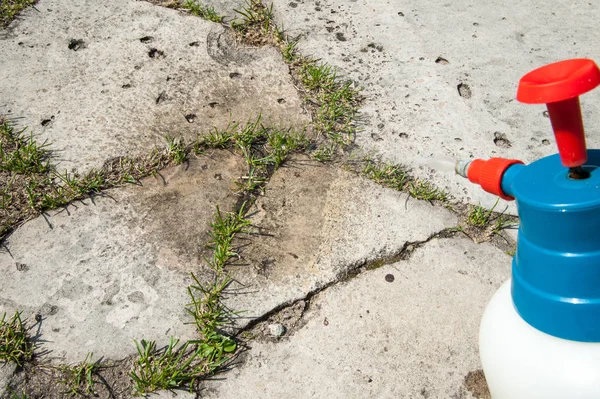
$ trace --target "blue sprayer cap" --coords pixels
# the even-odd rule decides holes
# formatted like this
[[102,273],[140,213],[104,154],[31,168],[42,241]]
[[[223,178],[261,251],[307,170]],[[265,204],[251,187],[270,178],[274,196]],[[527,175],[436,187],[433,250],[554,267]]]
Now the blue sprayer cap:
[[539,330],[556,337],[583,342],[600,342],[600,150],[586,150],[578,96],[600,85],[600,71],[593,61],[584,59],[557,62],[532,71],[521,79],[516,99],[528,103],[546,103],[559,149],[559,153],[525,165],[518,161],[493,158],[487,161],[475,160],[468,165],[463,165],[463,174],[486,190],[507,199],[516,199],[520,223],[517,247],[512,266],[512,299],[517,312],[528,323]]

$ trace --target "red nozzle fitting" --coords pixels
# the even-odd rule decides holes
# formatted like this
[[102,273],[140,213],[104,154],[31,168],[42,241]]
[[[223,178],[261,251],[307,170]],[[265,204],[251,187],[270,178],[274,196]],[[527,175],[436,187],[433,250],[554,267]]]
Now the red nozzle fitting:
[[468,167],[467,174],[468,179],[472,182],[480,185],[482,189],[499,197],[506,200],[514,200],[514,198],[507,195],[502,191],[501,186],[502,178],[505,171],[513,164],[523,164],[519,160],[499,158],[492,158],[488,160],[476,159],[472,161]]
[[536,104],[546,103],[553,130],[555,135],[562,164],[566,167],[575,168],[583,165],[587,160],[587,155],[584,132],[578,96],[592,90],[600,84],[600,71],[594,61],[587,59],[571,59],[547,65],[530,72],[520,80],[517,95],[518,100],[525,103]]

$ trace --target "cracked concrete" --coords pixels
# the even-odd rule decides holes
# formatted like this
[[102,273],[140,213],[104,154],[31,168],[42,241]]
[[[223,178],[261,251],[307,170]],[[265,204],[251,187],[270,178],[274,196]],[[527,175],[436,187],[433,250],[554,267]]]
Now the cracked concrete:
[[0,270],[4,277],[0,298],[0,312],[20,310],[32,320],[35,313],[42,316],[40,350],[51,352],[47,356],[55,361],[72,363],[81,361],[90,351],[115,360],[137,353],[133,339],[167,340],[170,335],[191,339],[197,335],[191,325],[183,325],[190,320],[183,307],[190,301],[184,288],[191,283],[190,271],[202,279],[206,271],[202,257],[206,255],[207,235],[216,205],[224,209],[230,208],[237,199],[232,193],[233,182],[244,172],[242,159],[226,151],[219,151],[182,165],[166,169],[156,176],[145,179],[140,186],[131,185],[105,192],[103,196],[74,203],[63,210],[55,211],[27,223],[12,234],[5,244],[7,251],[0,251]]
[[[544,106],[520,104],[515,99],[518,81],[526,72],[548,63],[569,58],[600,58],[600,51],[596,44],[600,39],[600,31],[590,28],[597,23],[598,3],[587,2],[577,6],[566,0],[554,2],[551,7],[540,1],[524,2],[514,0],[494,3],[438,0],[425,2],[410,0],[399,3],[388,0],[349,1],[341,0],[274,0],[274,14],[291,37],[300,37],[298,47],[302,54],[315,57],[339,68],[340,74],[364,87],[365,103],[361,109],[362,132],[357,135],[357,144],[389,160],[410,166],[416,176],[429,179],[459,199],[491,208],[497,198],[473,187],[463,179],[453,174],[450,159],[485,158],[496,156],[520,159],[527,163],[556,152],[556,146]],[[600,128],[600,90],[582,96],[582,109],[589,147],[600,147],[600,136],[592,133]],[[577,21],[565,32],[564,27],[567,20]],[[509,210],[513,213],[517,210],[511,204]]]
[[[277,342],[252,342],[241,366],[228,373],[224,381],[205,382],[201,396],[209,398],[297,397],[310,398],[420,397],[439,398],[473,398],[465,385],[465,379],[469,372],[478,369],[477,330],[486,301],[509,275],[510,257],[495,248],[476,244],[465,238],[434,239],[415,251],[409,259],[366,272],[351,280],[331,287],[312,298],[303,316],[305,325],[291,336],[285,336]],[[440,253],[445,253],[444,261],[440,263]]]
[[[236,322],[243,336],[252,337],[234,370],[204,384],[199,396],[212,398],[278,397],[389,398],[485,398],[485,387],[477,352],[478,323],[485,304],[497,287],[509,277],[510,257],[497,247],[443,234],[458,224],[456,213],[380,186],[337,165],[323,165],[299,155],[274,174],[248,213],[254,227],[250,234],[236,237],[241,258],[227,269],[235,279],[224,301],[243,315]],[[576,7],[564,0],[552,3],[508,1],[501,4],[438,1],[394,3],[388,0],[274,0],[275,21],[298,40],[301,53],[338,67],[340,75],[358,82],[366,96],[356,140],[359,149],[410,167],[416,176],[429,179],[459,199],[491,207],[495,199],[450,173],[450,158],[503,156],[530,161],[555,151],[549,125],[542,108],[513,102],[518,79],[531,69],[551,61],[575,56],[596,57],[598,34],[594,17],[597,5],[589,2]],[[311,121],[287,69],[275,47],[253,48],[239,44],[224,26],[143,1],[123,0],[90,1],[42,0],[6,30],[0,30],[0,60],[0,109],[43,140],[48,139],[61,168],[83,172],[115,156],[146,153],[168,134],[192,139],[210,129],[262,114],[264,124],[302,127]],[[240,202],[233,183],[248,171],[240,156],[219,150],[144,180],[142,186],[125,186],[32,220],[17,229],[0,252],[0,312],[20,309],[30,318],[41,315],[40,347],[51,352],[42,361],[80,362],[89,351],[111,360],[135,354],[133,339],[153,339],[163,344],[171,334],[184,340],[197,336],[183,312],[191,271],[204,278],[207,234],[217,203],[223,211]],[[590,133],[600,125],[597,90],[582,98],[585,122]],[[238,0],[214,1],[215,9],[230,20],[244,3]],[[14,371],[9,364],[0,369],[0,398]],[[280,323],[286,332],[274,338],[268,324]],[[588,135],[590,146],[600,145],[599,137]]]
[[0,113],[15,119],[19,126],[27,126],[40,141],[48,140],[59,167],[82,173],[102,166],[106,160],[117,156],[147,153],[154,146],[163,146],[165,135],[182,136],[189,141],[207,133],[214,127],[223,129],[231,122],[245,122],[260,115],[266,124],[302,127],[310,122],[279,53],[272,47],[252,48],[241,45],[221,26],[175,10],[156,6],[143,1],[108,0],[101,3],[91,0],[73,4],[58,0],[43,0],[35,8],[24,11],[22,19],[0,34],[0,53],[12,56],[0,58]]
[[240,253],[243,260],[240,264],[229,269],[237,284],[231,288],[245,293],[227,297],[227,304],[234,309],[244,309],[245,318],[238,320],[240,328],[251,320],[285,303],[290,303],[344,277],[362,265],[377,259],[394,255],[401,251],[407,242],[424,240],[438,231],[456,226],[458,218],[450,211],[424,202],[412,200],[406,201],[406,194],[382,187],[361,176],[303,158],[296,158],[274,175],[267,186],[265,195],[261,196],[249,213],[257,234],[253,235]]

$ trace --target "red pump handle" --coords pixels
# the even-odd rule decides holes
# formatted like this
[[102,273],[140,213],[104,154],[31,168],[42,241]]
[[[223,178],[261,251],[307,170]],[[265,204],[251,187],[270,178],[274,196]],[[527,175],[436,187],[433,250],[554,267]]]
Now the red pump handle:
[[594,61],[587,59],[571,59],[550,64],[534,70],[523,76],[519,83],[517,94],[517,100],[524,103],[537,104],[546,103],[549,115],[556,139],[562,164],[567,167],[574,168],[581,166],[587,161],[587,155],[584,132],[578,96],[592,90],[600,84],[600,71]]

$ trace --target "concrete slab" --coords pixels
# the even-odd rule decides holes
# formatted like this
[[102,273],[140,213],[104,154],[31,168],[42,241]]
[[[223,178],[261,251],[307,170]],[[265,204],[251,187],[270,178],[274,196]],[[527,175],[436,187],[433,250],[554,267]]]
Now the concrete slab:
[[[367,101],[361,111],[364,121],[363,130],[358,133],[357,142],[361,147],[413,168],[416,175],[430,179],[441,187],[447,188],[457,198],[491,207],[496,199],[453,174],[450,159],[499,156],[519,159],[529,162],[557,151],[549,121],[544,115],[545,106],[520,104],[515,99],[517,84],[522,75],[539,66],[562,59],[584,57],[600,60],[600,31],[596,30],[599,4],[593,2],[577,3],[565,0],[553,2],[551,8],[545,1],[522,1],[482,2],[433,0],[426,2],[411,0],[400,3],[388,0],[347,1],[343,0],[274,0],[276,19],[292,37],[302,36],[298,47],[303,54],[313,56],[338,67],[341,74],[363,86]],[[583,112],[590,147],[600,147],[600,135],[595,133],[600,127],[600,90],[582,96]],[[567,31],[564,21],[573,21]]]
[[346,283],[333,286],[314,297],[304,315],[306,323],[303,328],[277,342],[252,342],[243,364],[225,375],[225,379],[206,383],[200,396],[208,398],[298,397],[307,398],[473,398],[465,385],[468,373],[480,368],[477,346],[479,320],[487,302],[496,289],[509,275],[510,257],[490,245],[477,245],[466,238],[454,239],[434,239],[415,251],[410,259],[365,272]]
[[0,362],[0,398],[4,398],[10,394],[10,388],[9,384],[11,384],[14,375],[17,368],[17,366],[14,362],[4,363]]
[[62,362],[73,363],[83,360],[88,352],[110,359],[120,359],[135,353],[134,339],[158,340],[157,346],[166,343],[169,335],[189,340],[196,335],[192,326],[182,324],[189,321],[183,307],[189,302],[185,288],[191,283],[190,271],[203,278],[203,257],[216,204],[224,210],[230,209],[237,199],[232,190],[233,183],[244,171],[244,160],[224,150],[193,160],[189,164],[166,169],[158,175],[144,180],[141,186],[131,185],[107,191],[104,196],[82,201],[29,222],[17,229],[6,243],[6,251],[0,252],[0,272],[4,279],[0,296],[0,312],[24,311],[24,316],[32,319],[36,313],[42,316],[40,351],[50,351],[48,356]]
[[456,216],[446,209],[420,201],[406,199],[406,194],[382,187],[364,178],[337,168],[298,158],[277,172],[267,185],[265,195],[259,199],[249,213],[257,234],[245,242],[241,252],[242,264],[229,269],[238,284],[232,286],[232,290],[241,290],[243,294],[230,295],[227,302],[233,309],[246,311],[240,321],[241,326],[276,308],[302,298],[315,291],[342,278],[368,262],[399,254],[408,243],[426,240],[435,233],[457,225]]
[[195,399],[197,394],[181,390],[176,391],[158,391],[154,393],[146,395],[146,399]]
[[100,167],[107,159],[126,154],[134,155],[147,152],[157,145],[163,146],[165,135],[180,136],[190,139],[206,133],[214,126],[225,128],[230,121],[246,121],[261,114],[266,124],[304,126],[310,121],[278,51],[272,47],[252,48],[239,45],[223,26],[171,9],[133,0],[82,1],[76,4],[59,0],[42,0],[33,8],[24,11],[22,18],[10,25],[10,29],[0,31],[0,53],[11,55],[0,59],[0,113],[15,119],[22,126],[29,126],[38,139],[51,141],[60,168],[83,171]]

